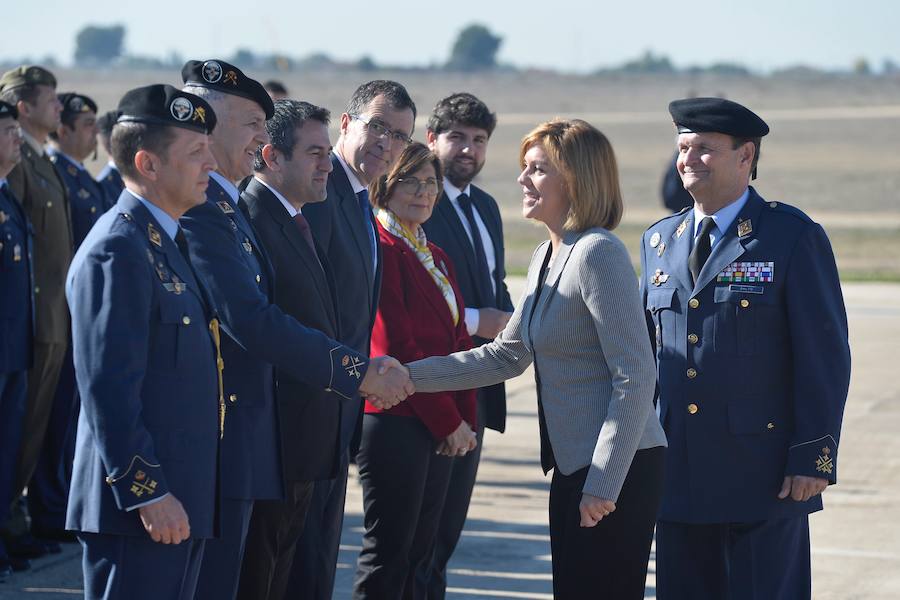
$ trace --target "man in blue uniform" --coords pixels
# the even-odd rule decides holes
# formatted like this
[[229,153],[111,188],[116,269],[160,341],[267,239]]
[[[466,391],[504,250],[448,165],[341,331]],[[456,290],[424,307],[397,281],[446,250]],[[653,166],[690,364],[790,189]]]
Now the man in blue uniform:
[[106,112],[97,119],[97,136],[99,144],[108,157],[108,162],[97,176],[96,180],[103,189],[107,197],[112,203],[116,201],[124,188],[124,183],[114,161],[111,157],[110,140],[113,127],[118,117],[118,111],[112,110]]
[[[6,520],[10,505],[18,492],[15,486],[17,455],[21,438],[26,399],[27,373],[32,364],[33,313],[31,259],[31,226],[19,202],[9,189],[6,176],[20,160],[22,139],[17,121],[18,113],[16,107],[0,100],[0,524]],[[23,570],[29,567],[28,560],[9,556],[4,543],[0,538],[0,583],[14,570]]]
[[669,440],[663,500],[657,530],[657,590],[659,599],[794,600],[811,597],[808,514],[822,509],[821,492],[836,481],[839,436],[850,371],[847,320],[833,253],[824,230],[801,211],[783,203],[765,201],[748,183],[756,173],[761,139],[770,129],[760,117],[737,103],[713,97],[674,101],[668,106],[678,132],[678,171],[695,204],[652,225],[642,237],[642,293],[659,367],[659,414]]
[[60,118],[61,124],[56,131],[51,133],[48,154],[65,184],[69,193],[74,243],[76,250],[98,218],[115,203],[119,195],[108,199],[102,189],[84,166],[84,161],[97,151],[97,105],[90,97],[71,92],[57,95],[63,107]]
[[305,326],[274,305],[274,275],[265,249],[237,203],[238,191],[235,183],[251,174],[258,146],[270,140],[264,125],[274,112],[273,102],[261,84],[223,60],[189,61],[181,72],[187,90],[207,98],[219,117],[211,149],[219,167],[211,173],[206,202],[189,211],[182,219],[195,268],[208,285],[223,319],[223,355],[226,363],[241,367],[225,371],[225,393],[228,400],[221,460],[222,538],[207,544],[196,597],[219,600],[234,598],[254,500],[277,500],[298,495],[284,488],[279,445],[274,366],[316,389],[333,391],[340,397],[356,399],[358,389],[384,389],[389,399],[405,397],[405,374],[392,368],[383,382],[365,355]]
[[82,543],[85,598],[90,599],[192,599],[205,540],[216,534],[216,492],[218,441],[222,433],[221,359],[218,355],[218,324],[210,299],[192,269],[178,219],[189,208],[203,202],[209,170],[216,168],[207,137],[217,124],[213,108],[200,98],[160,84],[130,90],[120,100],[121,113],[112,135],[112,152],[127,185],[115,206],[100,218],[77,251],[67,278],[66,293],[72,316],[74,359],[81,404],[67,522]]
[[[71,344],[69,343],[60,373],[46,434],[37,466],[28,487],[28,503],[32,533],[39,538],[49,541],[74,541],[74,537],[64,530],[67,497],[70,482],[78,409]],[[108,199],[82,163],[96,151],[96,104],[91,98],[75,93],[57,94],[62,107],[59,128],[50,134],[50,143],[47,152],[67,190],[70,202],[74,247],[75,251],[98,218],[115,203],[116,198]]]

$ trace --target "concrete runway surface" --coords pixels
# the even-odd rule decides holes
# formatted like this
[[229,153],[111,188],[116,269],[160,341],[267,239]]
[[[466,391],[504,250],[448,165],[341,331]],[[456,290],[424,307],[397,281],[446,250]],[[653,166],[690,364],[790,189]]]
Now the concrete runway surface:
[[[825,492],[826,510],[811,517],[813,565],[813,597],[819,600],[900,599],[900,387],[897,360],[900,348],[900,284],[854,283],[843,287],[850,321],[853,375],[843,426],[839,483]],[[487,432],[481,466],[465,532],[450,568],[448,599],[552,599],[547,503],[549,481],[540,471],[534,382],[530,371],[509,384],[509,418],[505,435]],[[0,586],[0,600],[58,600],[81,596],[80,548],[69,544],[61,555],[39,559],[29,573],[17,575]],[[361,538],[362,516],[361,491],[352,472],[334,599],[349,598]],[[651,554],[646,598],[655,598],[655,561]],[[509,288],[515,300],[521,292],[523,279],[514,277]]]

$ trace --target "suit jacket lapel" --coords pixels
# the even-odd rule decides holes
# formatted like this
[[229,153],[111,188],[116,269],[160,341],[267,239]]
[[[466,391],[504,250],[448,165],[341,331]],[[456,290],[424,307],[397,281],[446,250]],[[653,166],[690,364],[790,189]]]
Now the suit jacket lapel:
[[534,317],[537,320],[541,319],[551,299],[554,295],[563,271],[571,253],[572,249],[582,234],[581,232],[566,232],[557,255],[554,260],[547,274],[538,304],[535,308]]
[[370,239],[366,230],[360,210],[359,201],[353,190],[342,164],[336,157],[332,157],[333,170],[330,176],[334,182],[334,188],[338,196],[338,211],[342,213],[343,217],[348,223],[358,250],[361,260],[365,261],[365,271],[367,279],[367,284],[370,290],[373,288],[374,273],[372,273],[373,256],[372,258]]
[[[763,204],[761,199],[753,192],[736,218],[720,240],[715,246],[700,273],[695,287],[695,291],[702,289],[730,264],[744,254],[746,245],[756,236],[753,230],[753,223],[757,221]],[[738,236],[739,223],[750,220],[750,230],[745,236]]]
[[288,243],[298,255],[299,261],[306,269],[310,278],[315,282],[314,287],[319,294],[334,325],[335,323],[335,313],[328,282],[318,256],[311,250],[295,224],[279,200],[264,186],[253,181],[246,191],[256,196],[272,220],[279,225],[283,235]]
[[[478,198],[474,203],[489,233],[494,251],[495,261],[499,265],[503,254],[502,243],[503,243],[501,231],[502,227],[497,215],[492,211],[488,210],[486,202],[480,197],[486,194],[474,186],[472,186],[473,196],[478,196]],[[502,285],[502,281],[498,280],[497,273],[499,269],[495,269],[491,274],[496,293],[491,306],[498,306],[501,304],[499,296]]]

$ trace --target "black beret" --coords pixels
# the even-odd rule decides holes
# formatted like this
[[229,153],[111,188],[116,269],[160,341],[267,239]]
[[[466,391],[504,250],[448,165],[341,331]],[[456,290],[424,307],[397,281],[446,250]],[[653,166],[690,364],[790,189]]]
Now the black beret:
[[5,72],[0,79],[0,91],[8,90],[29,85],[47,85],[55,88],[57,84],[55,76],[49,71],[40,66],[32,65],[24,65]]
[[105,135],[109,135],[120,114],[118,110],[111,110],[98,117],[97,122],[97,126],[100,132]]
[[219,60],[208,60],[204,61],[190,60],[183,66],[181,74],[185,85],[195,85],[228,94],[240,96],[257,102],[263,109],[268,120],[274,115],[274,103],[265,88],[257,81],[246,76],[241,70],[227,62]]
[[10,118],[14,119],[18,119],[18,113],[17,108],[13,105],[4,101],[0,101],[0,119]]
[[96,113],[98,109],[96,103],[89,97],[72,92],[58,94],[57,96],[62,106],[62,116],[64,119],[69,116],[87,112],[92,112]]
[[207,134],[212,132],[216,124],[215,112],[208,102],[193,94],[181,91],[167,84],[155,84],[130,90],[121,99],[118,106],[119,115],[116,123],[134,122],[179,127]]
[[716,132],[738,137],[751,138],[764,136],[769,133],[769,127],[758,115],[740,104],[726,99],[703,97],[677,100],[671,102],[668,108],[679,133],[693,133]]

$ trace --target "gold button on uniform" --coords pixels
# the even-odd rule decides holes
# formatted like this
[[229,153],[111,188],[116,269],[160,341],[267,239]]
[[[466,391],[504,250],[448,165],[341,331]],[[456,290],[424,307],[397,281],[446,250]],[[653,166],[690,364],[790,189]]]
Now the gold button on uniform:
[[47,209],[48,208],[51,208],[53,205],[52,201],[48,201],[46,204]]
[[700,303],[698,299],[697,298],[693,298],[689,300],[688,304],[690,308],[695,309],[699,307]]
[[773,201],[768,205],[772,208],[776,208],[778,205],[778,203]]
[[231,394],[229,397],[230,402],[234,403],[235,402],[237,401],[238,397],[236,394]]
[[740,306],[743,308],[748,308],[750,304],[750,303],[747,299],[744,299],[740,300]]
[[261,281],[261,277],[258,273],[255,278],[257,283],[260,283]]
[[185,325],[189,325],[191,322],[191,320],[189,316],[183,316],[182,321],[183,324]]
[[688,341],[692,344],[697,344],[699,340],[699,338],[696,334],[692,333],[688,335]]
[[770,422],[767,425],[767,429],[769,429],[770,430],[775,428],[775,427],[774,423]]
[[692,379],[696,377],[697,375],[697,370],[693,368],[688,368],[686,372],[688,378]]
[[34,291],[35,295],[36,294],[40,293],[40,288],[39,286],[35,286]]
[[692,403],[688,405],[687,409],[689,413],[693,415],[697,413],[699,409],[697,405],[693,403]]
[[90,208],[90,212],[93,214],[96,213],[96,209],[97,210],[95,206],[93,206]]

